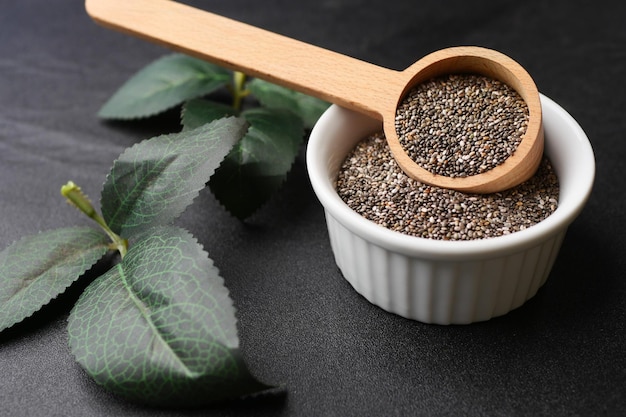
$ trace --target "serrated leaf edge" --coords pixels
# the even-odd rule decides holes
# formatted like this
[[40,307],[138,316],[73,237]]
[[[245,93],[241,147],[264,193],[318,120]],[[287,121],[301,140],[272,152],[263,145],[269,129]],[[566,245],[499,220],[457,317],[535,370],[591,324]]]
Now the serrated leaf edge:
[[[221,202],[215,195],[209,184],[209,187],[214,198],[223,209],[231,216],[241,221],[245,221],[251,217],[268,204],[274,199],[278,198],[276,196],[284,186],[297,160],[297,152],[296,155],[293,159],[289,167],[285,172],[284,178],[274,192],[263,202],[247,215],[242,217],[237,215],[228,207]],[[302,121],[303,125],[305,125],[301,118],[290,111],[286,109],[274,109],[267,107],[261,107],[258,109],[266,109],[272,111],[284,111],[290,113]],[[298,146],[299,149],[305,141],[304,136],[302,136],[301,142]],[[245,112],[242,112],[239,117],[244,117]],[[305,135],[306,129],[305,127],[302,134]],[[229,156],[228,154],[225,158]]]
[[[125,87],[128,82],[140,73],[150,66],[162,60],[169,59],[173,59],[180,56],[192,58],[191,56],[179,53],[174,53],[165,55],[149,63],[131,75],[106,101],[97,112],[97,116],[103,120],[108,121],[123,121],[144,120],[167,112],[185,103],[186,101],[199,98],[207,95],[216,90],[204,91],[199,90],[197,94],[187,97],[174,104],[162,108],[161,110],[148,112],[142,115],[136,116],[123,116],[125,115],[109,116],[104,114],[104,110],[113,97],[121,90]],[[227,81],[225,81],[222,87],[227,86]]]
[[[29,314],[25,316],[20,320],[6,327],[0,329],[0,333],[1,333],[25,321],[41,310],[55,300],[61,295],[64,294],[67,289],[73,285],[89,270],[106,256],[106,251],[102,256],[91,264],[71,282],[59,291],[55,296],[51,297],[49,301],[44,303],[38,308],[34,310]],[[48,231],[40,231],[36,233],[37,234],[24,236],[19,239],[14,240],[14,241],[2,250],[6,250],[10,247],[30,237],[39,235]]]
[[[253,398],[257,396],[262,395],[272,389],[284,387],[281,385],[269,385],[259,380],[251,372],[241,353],[240,342],[238,310],[233,299],[230,295],[230,290],[225,284],[225,280],[220,271],[204,246],[191,232],[184,228],[178,226],[166,225],[152,227],[136,236],[139,239],[144,236],[151,235],[159,229],[166,228],[175,228],[180,230],[188,236],[190,241],[197,245],[199,249],[207,258],[216,272],[221,284],[225,291],[223,295],[227,299],[230,308],[232,308],[235,329],[236,341],[236,346],[227,346],[228,349],[235,350],[241,364],[245,367],[244,371],[258,386],[259,390],[236,396],[225,396],[223,400],[209,401],[212,403],[230,399],[241,398]],[[78,358],[75,348],[71,342],[71,337],[67,332],[67,341],[71,355],[85,373],[91,377],[87,371],[83,368]],[[69,326],[69,322],[76,306],[73,306],[66,320],[66,326]],[[105,386],[94,380],[97,385],[108,391],[109,391]],[[125,398],[122,394],[114,393],[114,394]],[[188,374],[193,377],[193,373]],[[118,263],[115,267],[119,267]]]
[[[227,104],[220,103],[216,101],[205,99],[201,97],[195,97],[187,100],[183,103],[181,109],[179,117],[181,126],[182,126],[182,131],[193,130],[186,127],[184,123],[185,117],[188,110],[188,105],[192,102],[198,100],[204,100],[212,103],[224,105],[224,108],[228,108],[232,109],[232,114],[225,114],[222,118],[234,117],[237,118],[241,117],[239,112]],[[196,129],[201,127],[216,120],[220,120],[218,119],[214,119],[200,126],[195,127]]]
[[[102,184],[100,192],[100,207],[102,207],[102,197],[104,188],[112,174],[113,168],[118,160],[124,155],[137,147],[150,140],[173,135],[171,134],[162,134],[157,136],[145,139],[132,145],[131,147],[127,148],[114,160],[112,165]],[[182,208],[174,217],[175,219],[181,216],[196,199],[200,194],[200,193],[206,186],[187,194],[191,197],[190,203],[187,206]],[[237,119],[237,116],[229,116],[219,119],[217,119],[211,122],[193,129],[186,131],[187,134],[193,134],[193,131],[205,128],[209,124],[224,119]],[[219,165],[213,172],[212,176],[219,167]],[[184,132],[172,133],[175,134],[180,134]],[[222,160],[228,156],[228,152]]]
[[263,203],[259,205],[252,211],[247,215],[243,217],[238,216],[219,200],[211,189],[211,193],[213,196],[215,201],[222,207],[224,211],[234,218],[240,221],[244,221],[250,218],[258,212],[268,204],[274,199],[278,198],[277,194],[281,191],[288,179],[289,175],[293,168],[296,162],[295,158],[289,168],[285,173],[284,178],[276,189]]

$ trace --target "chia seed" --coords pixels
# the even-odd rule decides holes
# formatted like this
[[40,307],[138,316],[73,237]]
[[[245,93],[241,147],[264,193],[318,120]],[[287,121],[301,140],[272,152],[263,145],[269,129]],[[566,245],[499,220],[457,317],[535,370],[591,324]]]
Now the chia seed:
[[433,173],[450,177],[464,177],[479,174],[490,170],[502,163],[515,152],[527,128],[529,115],[528,106],[516,91],[502,82],[483,76],[467,74],[457,74],[436,78],[418,85],[412,89],[399,105],[396,112],[395,125],[400,142],[406,153],[420,166]]
[[505,235],[528,228],[543,220],[556,210],[558,203],[559,186],[557,178],[548,159],[544,157],[536,174],[527,181],[506,191],[490,194],[470,194],[423,184],[408,177],[395,162],[382,133],[378,133],[359,142],[342,164],[335,184],[338,194],[347,205],[362,216],[389,229],[413,236],[441,240],[474,240]]

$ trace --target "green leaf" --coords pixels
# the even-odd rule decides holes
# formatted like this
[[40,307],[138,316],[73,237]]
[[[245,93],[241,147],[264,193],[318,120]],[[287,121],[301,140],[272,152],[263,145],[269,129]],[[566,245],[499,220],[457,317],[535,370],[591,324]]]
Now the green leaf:
[[134,400],[155,405],[169,405],[196,406],[223,399],[236,397],[269,388],[252,378],[239,353],[235,311],[219,273],[203,249],[187,231],[171,226],[154,228],[141,237],[130,249],[120,264],[92,283],[81,296],[71,313],[68,323],[71,348],[78,361],[95,381],[114,392]]
[[215,196],[226,209],[239,219],[244,219],[256,211],[281,186],[297,155],[304,138],[304,130],[301,120],[290,111],[275,109],[258,108],[244,111],[242,115],[251,125],[246,134],[235,146],[214,174],[209,183],[211,189]]
[[250,91],[259,101],[265,107],[278,109],[286,109],[292,111],[296,114],[303,120],[305,128],[311,129],[323,112],[328,108],[330,104],[319,99],[259,79],[253,79],[246,85]]
[[139,143],[128,149],[116,160],[103,188],[101,198],[102,216],[113,231],[123,237],[128,238],[153,226],[169,224],[179,216],[205,186],[211,176],[235,143],[244,135],[246,125],[244,120],[232,118],[218,120],[196,129],[174,134],[159,136]]
[[197,128],[205,124],[224,117],[237,115],[237,111],[231,106],[216,102],[204,99],[194,99],[184,103],[181,115],[181,121],[183,126],[183,130],[188,130]]
[[99,112],[100,117],[108,119],[131,119],[149,117],[165,111],[190,99],[208,94],[228,84],[231,78],[231,72],[220,67],[192,57],[180,54],[171,54],[154,61],[131,77],[103,106]]
[[108,238],[97,230],[85,227],[74,227],[49,231],[26,237],[14,243],[0,253],[0,331],[6,329],[30,316],[63,292],[108,251]]

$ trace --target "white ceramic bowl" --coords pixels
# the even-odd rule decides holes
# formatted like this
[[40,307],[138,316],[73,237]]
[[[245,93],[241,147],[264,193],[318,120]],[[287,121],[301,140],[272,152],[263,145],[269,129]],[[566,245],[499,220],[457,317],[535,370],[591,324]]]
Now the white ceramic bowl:
[[441,241],[415,237],[392,231],[362,217],[347,206],[336,193],[334,184],[339,168],[348,152],[361,140],[371,133],[382,129],[381,123],[355,112],[336,106],[330,106],[312,130],[307,150],[307,166],[312,186],[325,211],[330,241],[337,265],[353,287],[370,302],[390,312],[426,323],[447,324],[463,324],[486,320],[506,313],[520,306],[534,295],[547,279],[569,225],[581,211],[591,192],[595,171],[593,150],[583,130],[565,110],[549,98],[541,96],[545,137],[545,151],[551,161],[559,179],[560,187],[559,207],[546,219],[528,229],[503,236],[472,241]]

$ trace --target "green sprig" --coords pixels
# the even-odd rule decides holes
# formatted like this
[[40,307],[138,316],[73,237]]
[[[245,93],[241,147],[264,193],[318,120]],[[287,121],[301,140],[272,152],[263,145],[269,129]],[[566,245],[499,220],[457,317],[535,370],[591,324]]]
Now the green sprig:
[[88,197],[82,192],[81,188],[72,181],[70,181],[61,187],[61,194],[66,198],[68,202],[97,223],[104,231],[111,240],[111,248],[118,250],[122,258],[126,255],[128,248],[128,241],[122,238],[110,229],[105,220],[96,211]]
[[[162,113],[176,105],[182,105],[182,118],[183,129],[191,129],[228,115],[250,119],[248,112],[252,110],[262,110],[255,114],[252,129],[256,135],[242,135],[239,145],[220,166],[215,177],[211,179],[210,187],[218,201],[232,214],[242,220],[252,215],[282,186],[297,156],[300,145],[304,142],[306,130],[311,128],[329,104],[316,98],[255,78],[251,78],[240,72],[231,72],[194,58],[179,54],[170,54],[155,61],[131,77],[105,104],[100,112],[100,116],[107,119],[121,119],[125,120],[152,116]],[[226,105],[221,94],[212,99],[211,95],[222,89],[230,93],[230,102]],[[295,152],[290,144],[296,144]]]
[[230,117],[176,134],[156,137],[137,144],[124,152],[114,163],[101,194],[101,215],[81,188],[71,181],[61,187],[61,193],[69,203],[97,223],[104,232],[96,228],[80,227],[58,229],[23,238],[0,252],[0,332],[25,320],[77,281],[110,250],[117,250],[122,255],[114,266],[88,284],[70,313],[68,321],[69,343],[77,361],[92,378],[106,389],[127,398],[152,405],[180,406],[203,405],[268,389],[249,373],[240,353],[234,306],[218,270],[202,247],[190,233],[172,224],[205,186],[216,168],[247,129],[246,121]]
[[[115,161],[102,189],[100,213],[80,187],[71,181],[61,187],[61,193],[69,203],[97,223],[102,230],[88,227],[63,228],[25,237],[0,252],[0,332],[27,319],[77,281],[111,249],[121,253],[118,263],[88,285],[69,315],[68,326],[70,346],[78,362],[94,380],[110,391],[137,401],[159,405],[201,405],[268,389],[249,373],[239,351],[234,308],[219,272],[198,242],[186,231],[171,225],[208,183],[219,201],[238,218],[247,218],[281,186],[295,159],[307,128],[311,127],[329,104],[296,92],[180,54],[173,54],[153,62],[126,82],[101,109],[100,116],[109,119],[133,119],[151,117],[183,103],[182,132],[148,139],[128,149]],[[225,87],[232,95],[231,106],[199,98]],[[247,97],[253,95],[261,107],[242,110]]]

